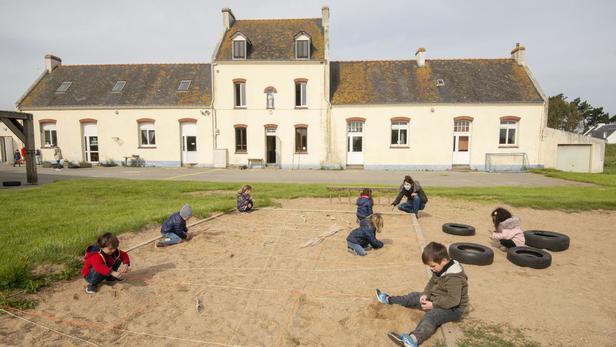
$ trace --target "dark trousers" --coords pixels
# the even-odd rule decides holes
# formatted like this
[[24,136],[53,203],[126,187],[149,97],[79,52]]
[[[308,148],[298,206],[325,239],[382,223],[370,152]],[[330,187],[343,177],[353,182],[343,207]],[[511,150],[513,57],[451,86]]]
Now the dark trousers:
[[251,211],[253,207],[253,203],[251,202],[250,201],[247,205],[238,207],[238,211],[241,212],[247,212]]
[[[116,279],[111,274],[107,275],[103,275],[95,271],[94,268],[91,268],[90,273],[86,276],[84,278],[89,284],[96,287],[97,286],[105,280],[110,280],[112,281]],[[122,263],[121,259],[117,259],[115,263],[112,266],[112,271],[117,271],[120,266]]]
[[516,247],[515,243],[512,240],[502,239],[500,240],[499,240],[501,245],[507,248],[509,248]]
[[[416,337],[418,345],[422,343],[430,337],[436,330],[439,326],[447,322],[456,321],[461,319],[463,314],[462,310],[458,308],[446,309],[433,308],[432,310],[427,311],[414,330],[409,333],[412,334]],[[422,293],[412,292],[403,296],[391,296],[389,299],[390,304],[397,304],[409,308],[422,309],[419,300]]]
[[424,209],[426,204],[422,202],[418,195],[414,196],[405,203],[399,204],[398,209],[404,212],[418,214],[419,211]]

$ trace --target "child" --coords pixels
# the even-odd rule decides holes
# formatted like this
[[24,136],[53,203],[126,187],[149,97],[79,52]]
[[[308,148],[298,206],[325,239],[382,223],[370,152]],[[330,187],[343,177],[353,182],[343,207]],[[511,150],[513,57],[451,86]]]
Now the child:
[[415,214],[416,218],[419,218],[419,211],[424,209],[428,199],[426,195],[418,181],[414,180],[410,176],[406,175],[400,188],[399,194],[391,205],[396,207],[404,196],[407,198],[407,202],[403,203],[398,206],[398,209],[404,212]]
[[375,249],[382,248],[384,244],[376,238],[376,232],[381,233],[383,226],[383,219],[380,213],[376,213],[365,219],[360,222],[360,227],[352,231],[347,237],[347,241],[348,251],[359,256],[365,256],[366,252],[365,248],[369,246]]
[[19,150],[16,149],[14,153],[14,161],[13,166],[14,168],[17,163],[20,167],[21,165],[21,155],[19,151]]
[[237,210],[240,212],[248,212],[252,210],[253,206],[253,202],[250,196],[250,195],[252,188],[250,185],[244,185],[237,194],[236,200],[237,204]]
[[161,232],[163,239],[157,242],[156,243],[156,247],[164,247],[182,242],[183,240],[188,241],[191,239],[187,229],[186,223],[192,216],[192,210],[191,205],[185,204],[180,211],[172,214],[163,224],[161,228]]
[[356,215],[359,224],[363,220],[372,215],[373,211],[373,200],[371,196],[372,192],[370,188],[363,188],[360,194],[360,197],[356,200],[357,210]]
[[512,216],[508,210],[498,207],[491,214],[493,223],[495,227],[495,231],[491,234],[490,239],[499,241],[501,245],[501,249],[505,250],[512,247],[519,247],[525,245],[525,239],[523,231],[520,226],[520,220],[517,216]]
[[96,293],[98,285],[104,281],[110,281],[122,280],[122,277],[129,271],[130,261],[127,253],[118,249],[119,241],[117,237],[110,232],[106,232],[98,238],[96,245],[92,245],[87,247],[84,258],[84,265],[81,272],[88,284],[85,293],[92,294]]
[[408,334],[398,334],[391,331],[388,335],[391,340],[400,346],[418,346],[432,335],[439,326],[447,322],[460,320],[467,309],[469,302],[467,277],[461,265],[455,260],[449,258],[446,247],[440,243],[430,242],[424,249],[422,255],[422,262],[432,270],[432,275],[423,292],[412,292],[403,296],[390,296],[386,293],[376,289],[377,300],[384,304],[396,304],[425,311],[427,312],[414,330]]

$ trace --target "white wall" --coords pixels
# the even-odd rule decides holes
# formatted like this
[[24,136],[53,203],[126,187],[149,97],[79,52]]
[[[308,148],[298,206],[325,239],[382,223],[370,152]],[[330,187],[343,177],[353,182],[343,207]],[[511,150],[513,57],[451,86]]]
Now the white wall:
[[[336,161],[344,166],[346,162],[347,118],[356,117],[365,118],[364,133],[364,168],[371,169],[446,170],[451,168],[453,152],[453,132],[454,118],[460,116],[473,116],[470,147],[470,167],[480,170],[484,169],[486,153],[526,153],[531,167],[541,166],[540,149],[540,130],[544,115],[544,104],[517,105],[513,104],[459,104],[455,105],[438,104],[434,105],[414,105],[332,106],[332,149]],[[409,117],[409,148],[392,148],[390,144],[391,121],[392,117]],[[499,146],[500,116],[516,116],[521,118],[518,124],[517,146]]]
[[544,161],[544,166],[547,168],[556,168],[557,153],[558,145],[569,144],[587,144],[592,145],[591,154],[591,161],[590,165],[592,173],[599,173],[603,172],[605,149],[606,140],[604,140],[583,135],[550,128],[545,128],[542,144],[542,150]]
[[[214,107],[216,114],[217,127],[220,133],[217,140],[218,149],[228,148],[230,165],[246,165],[249,159],[266,159],[266,141],[264,124],[274,124],[278,126],[276,133],[279,141],[280,166],[284,168],[318,168],[322,165],[326,155],[326,128],[327,102],[324,94],[326,69],[324,64],[317,62],[278,62],[274,64],[259,62],[221,62],[213,64],[214,86]],[[306,154],[295,154],[295,124],[308,124],[308,150]],[[307,78],[307,109],[295,109],[295,79]],[[247,153],[243,154],[235,152],[235,124],[247,124]],[[234,108],[234,79],[246,79],[246,108]],[[275,109],[269,111],[266,107],[266,95],[263,91],[268,87],[273,87],[278,91],[275,95]]]
[[[28,111],[34,115],[35,137],[36,148],[41,149],[44,162],[53,160],[53,152],[51,148],[41,148],[41,131],[39,120],[44,119],[56,119],[57,136],[58,144],[62,151],[64,158],[71,161],[78,162],[84,159],[83,148],[82,129],[80,119],[89,118],[96,119],[99,143],[99,161],[113,160],[117,162],[124,161],[124,156],[138,155],[146,161],[146,165],[163,166],[181,166],[180,129],[179,119],[192,118],[197,119],[198,143],[198,166],[212,166],[213,154],[211,115],[205,116],[200,112],[206,109],[119,109],[117,115],[114,108],[109,110],[68,110]],[[156,147],[152,148],[139,148],[139,127],[137,120],[142,118],[150,118],[155,120]]]
[[[12,148],[14,153],[15,148],[16,149],[20,149],[24,146],[23,144],[12,132],[4,123],[0,121],[0,137],[10,138],[10,142],[12,143]],[[11,152],[12,153],[7,153],[7,155],[5,159],[7,163],[13,163],[13,153]],[[9,141],[7,138],[7,142]]]

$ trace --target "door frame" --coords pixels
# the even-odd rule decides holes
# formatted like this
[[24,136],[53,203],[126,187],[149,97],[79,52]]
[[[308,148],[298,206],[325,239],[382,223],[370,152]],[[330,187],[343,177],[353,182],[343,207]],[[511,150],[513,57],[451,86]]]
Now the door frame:
[[[83,145],[83,155],[84,161],[91,163],[96,163],[100,162],[100,144],[98,132],[97,123],[95,122],[83,122],[82,125],[82,139],[84,140]],[[92,137],[96,137],[97,147],[96,151],[91,151],[91,147],[90,138]],[[93,152],[97,154],[98,160],[92,162],[91,157]],[[92,133],[92,128],[94,130]]]
[[[199,146],[198,144],[197,127],[195,121],[181,121],[180,124],[180,149],[181,165],[190,164],[198,164],[197,155]],[[196,147],[195,151],[191,151],[185,150],[187,147],[187,138],[195,136],[195,143]]]
[[[347,144],[346,163],[348,165],[364,165],[365,139],[364,133],[365,125],[365,119],[361,118],[351,118],[347,119],[346,144]],[[362,147],[360,152],[352,152],[353,144],[352,139],[356,137],[361,138],[361,143]]]
[[[453,165],[470,165],[470,156],[472,145],[472,125],[473,117],[454,117],[453,132],[452,164]],[[467,137],[467,151],[459,151],[460,137]],[[465,131],[464,128],[465,128],[464,123],[467,125]]]

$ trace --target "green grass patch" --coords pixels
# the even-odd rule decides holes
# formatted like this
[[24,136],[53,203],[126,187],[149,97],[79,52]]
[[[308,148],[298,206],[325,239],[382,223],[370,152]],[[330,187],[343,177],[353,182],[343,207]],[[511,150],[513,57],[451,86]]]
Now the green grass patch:
[[525,337],[523,330],[513,328],[507,325],[495,325],[476,320],[465,321],[462,325],[462,329],[464,334],[463,338],[456,342],[459,347],[493,347],[497,346],[502,347],[540,347],[540,344]]
[[611,174],[616,174],[616,144],[606,144],[606,150],[604,160],[604,173]]
[[532,169],[531,172],[544,175],[548,177],[557,178],[568,180],[589,183],[609,187],[616,187],[616,172],[612,173],[586,173],[566,172],[553,169]]

